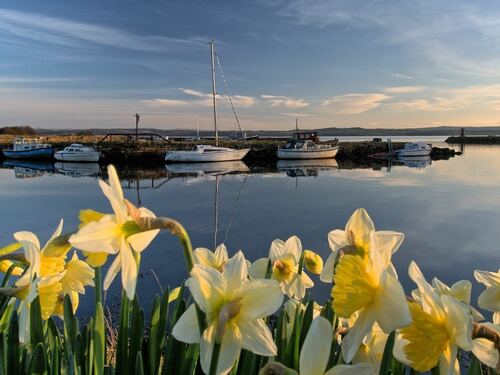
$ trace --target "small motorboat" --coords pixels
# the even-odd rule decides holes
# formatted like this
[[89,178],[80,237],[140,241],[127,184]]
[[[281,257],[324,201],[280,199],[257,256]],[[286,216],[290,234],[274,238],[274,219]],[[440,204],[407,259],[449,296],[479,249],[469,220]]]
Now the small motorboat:
[[56,160],[60,161],[79,162],[98,162],[100,158],[101,153],[93,148],[89,146],[85,146],[81,144],[75,144],[77,143],[69,145],[62,150],[55,152],[54,156]]
[[236,149],[206,145],[197,145],[195,149],[190,151],[168,151],[165,157],[165,161],[170,162],[212,162],[233,161],[242,160],[250,150],[248,149]]
[[49,144],[45,144],[41,143],[36,139],[26,139],[22,137],[18,137],[14,140],[12,149],[3,149],[2,151],[6,158],[21,159],[46,159],[51,158],[54,152],[54,148]]
[[426,156],[430,155],[432,149],[431,145],[425,143],[421,141],[416,142],[406,143],[403,149],[397,150],[396,149],[396,153],[398,157],[411,157]]
[[295,140],[291,140],[283,146],[277,150],[277,159],[323,159],[334,158],[339,150],[339,146],[325,145],[317,144],[310,140],[300,141]]

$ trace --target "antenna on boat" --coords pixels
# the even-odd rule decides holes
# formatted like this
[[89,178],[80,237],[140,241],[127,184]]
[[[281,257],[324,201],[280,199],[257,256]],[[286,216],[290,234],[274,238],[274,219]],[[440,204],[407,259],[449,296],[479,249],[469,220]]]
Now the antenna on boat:
[[298,125],[298,118],[294,119],[296,120],[296,131],[298,131],[299,130]]
[[214,42],[212,39],[210,42],[211,55],[211,59],[212,81],[212,90],[213,108],[214,122],[215,134],[215,138],[216,146],[219,146],[218,137],[217,121],[216,114],[216,98],[215,77],[215,55]]
[[135,120],[136,130],[136,142],[138,139],[138,130],[140,118],[140,116],[137,112],[133,117],[135,117],[136,121]]
[[197,140],[201,139],[200,138],[199,131],[199,123],[198,118],[196,118],[197,134]]

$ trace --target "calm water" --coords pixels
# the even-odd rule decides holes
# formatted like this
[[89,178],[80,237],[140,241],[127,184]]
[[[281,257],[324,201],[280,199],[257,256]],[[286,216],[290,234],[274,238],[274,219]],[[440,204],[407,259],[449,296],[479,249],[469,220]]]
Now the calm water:
[[[304,248],[315,250],[326,258],[330,251],[327,242],[327,231],[343,227],[352,212],[360,206],[367,209],[378,228],[404,232],[407,238],[393,259],[407,293],[414,287],[407,275],[408,264],[413,258],[420,266],[429,280],[435,275],[448,284],[464,278],[472,279],[474,269],[497,270],[500,263],[500,147],[467,146],[465,154],[446,161],[419,160],[389,165],[381,162],[358,166],[330,161],[307,166],[294,163],[252,167],[252,174],[244,164],[232,164],[223,168],[205,165],[202,172],[195,166],[171,166],[168,171],[162,166],[146,170],[132,167],[119,168],[127,198],[150,208],[158,215],[172,217],[181,221],[190,233],[194,246],[212,247],[214,242],[215,187],[218,183],[218,209],[217,242],[225,242],[231,254],[242,248],[250,261],[267,255],[271,239],[280,238],[285,239],[294,234],[301,238]],[[66,230],[74,230],[78,224],[78,209],[87,208],[110,212],[110,208],[97,184],[98,165],[39,164],[29,165],[4,162],[0,175],[0,244],[10,243],[14,231],[29,230],[37,233],[43,242],[48,238],[60,219],[64,217]],[[163,285],[177,286],[186,276],[181,250],[175,238],[162,232],[144,254],[141,266],[143,276],[139,282],[140,297],[146,303],[160,289],[151,269]],[[328,293],[328,286],[313,278],[322,287],[316,288],[316,298],[325,299]],[[117,301],[118,277],[108,295],[108,302]],[[88,313],[90,304],[83,302],[81,313]],[[475,284],[474,297],[483,289]]]

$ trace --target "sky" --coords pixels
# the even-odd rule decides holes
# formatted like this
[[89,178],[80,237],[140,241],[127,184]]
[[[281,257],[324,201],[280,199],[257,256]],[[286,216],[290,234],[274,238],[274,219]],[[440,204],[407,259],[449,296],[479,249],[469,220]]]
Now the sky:
[[[242,129],[292,129],[297,117],[301,128],[343,127],[398,128],[449,125],[461,126],[500,125],[500,3],[491,1],[447,0],[290,0],[134,1],[124,0],[51,1],[0,2],[0,126],[28,125],[41,128],[95,128],[134,127],[134,113],[141,113],[141,126],[166,129],[195,128],[198,120],[200,129],[212,129],[210,59],[209,42],[212,38]],[[218,117],[221,129],[232,130],[237,126],[228,99],[222,75],[217,71]]]

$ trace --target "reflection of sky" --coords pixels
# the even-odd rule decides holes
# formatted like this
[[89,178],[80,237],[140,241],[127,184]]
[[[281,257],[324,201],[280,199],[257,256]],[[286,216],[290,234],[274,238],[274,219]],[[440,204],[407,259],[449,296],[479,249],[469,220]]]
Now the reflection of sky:
[[[343,228],[354,208],[363,207],[368,210],[378,228],[400,231],[406,234],[405,242],[393,259],[407,292],[413,288],[406,271],[410,260],[416,260],[429,280],[436,276],[448,284],[461,279],[472,279],[474,269],[497,270],[499,265],[500,221],[500,161],[497,147],[467,147],[464,156],[444,161],[436,161],[426,168],[418,169],[396,166],[388,173],[384,167],[380,172],[367,169],[343,170],[332,170],[320,173],[318,178],[291,178],[282,173],[249,175],[240,193],[244,179],[241,175],[219,176],[219,239],[225,241],[232,254],[241,247],[250,260],[267,255],[271,240],[296,234],[302,239],[304,248],[317,250],[324,258],[328,255],[327,232],[336,228]],[[108,204],[100,192],[95,178],[71,178],[59,175],[50,175],[29,179],[14,179],[13,170],[0,170],[0,205],[2,212],[0,231],[0,245],[11,241],[11,233],[18,230],[30,230],[39,234],[43,241],[48,237],[60,218],[64,217],[67,231],[77,227],[77,211],[88,207],[109,212]],[[186,183],[186,179],[172,179],[158,189],[144,189],[140,192],[142,203],[154,210],[156,214],[176,218],[184,224],[191,235],[194,246],[212,247],[213,240],[214,192],[215,182],[214,177],[202,179],[199,183]],[[181,250],[176,240],[167,234],[161,234],[143,256],[141,267],[142,272],[154,270],[163,285],[176,285],[186,276]],[[152,275],[145,275],[139,284],[143,301],[148,301],[159,289]],[[125,190],[126,197],[136,202],[136,190]],[[327,297],[328,287],[322,283],[318,297]],[[482,288],[475,284],[474,295],[475,299]],[[118,290],[118,278],[114,290]]]

